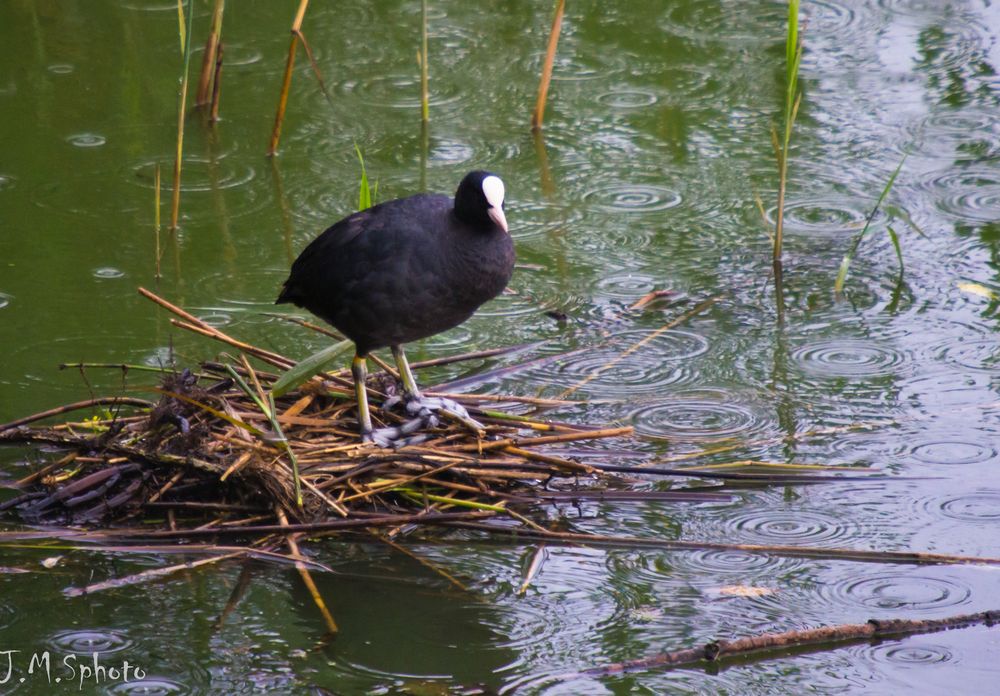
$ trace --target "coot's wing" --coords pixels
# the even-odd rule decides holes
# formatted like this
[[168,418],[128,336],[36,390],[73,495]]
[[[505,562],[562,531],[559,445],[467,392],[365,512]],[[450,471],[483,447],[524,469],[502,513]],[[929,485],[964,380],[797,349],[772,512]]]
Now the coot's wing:
[[365,231],[375,234],[383,227],[379,206],[355,213],[339,221],[327,229],[307,246],[293,263],[290,273],[276,302],[277,304],[291,302],[302,306],[302,300],[310,295],[310,290],[318,276],[331,272],[336,273],[336,268],[330,267],[341,265],[337,262],[344,259],[344,251]]
[[415,292],[422,294],[422,278],[434,278],[441,262],[439,246],[429,241],[441,234],[453,204],[448,196],[420,194],[404,199],[393,200],[354,214],[333,225],[308,245],[294,263],[277,302],[291,302],[310,311],[332,324],[357,342],[382,331],[377,325],[396,302],[408,298],[413,302]]

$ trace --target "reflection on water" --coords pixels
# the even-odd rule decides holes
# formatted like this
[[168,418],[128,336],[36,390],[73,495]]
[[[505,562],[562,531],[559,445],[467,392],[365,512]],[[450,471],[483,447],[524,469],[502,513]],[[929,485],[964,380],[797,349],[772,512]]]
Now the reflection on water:
[[[590,503],[549,510],[553,521],[588,531],[677,539],[995,556],[1000,514],[997,301],[962,290],[958,281],[1000,287],[1000,81],[996,6],[906,0],[804,2],[803,103],[792,144],[786,234],[784,329],[776,328],[766,229],[773,223],[776,179],[769,134],[782,102],[784,5],[693,0],[570,6],[559,46],[544,133],[533,139],[527,126],[551,15],[551,2],[432,3],[430,18],[430,127],[419,126],[418,3],[367,3],[345,16],[336,6],[311,5],[304,27],[333,99],[323,97],[305,60],[298,65],[279,157],[263,158],[292,18],[287,7],[259,0],[227,13],[222,121],[210,128],[196,112],[188,115],[179,232],[161,231],[164,279],[153,280],[153,170],[159,163],[169,201],[178,79],[176,3],[7,3],[0,7],[0,97],[5,155],[0,181],[0,421],[123,386],[120,371],[57,371],[59,362],[190,364],[218,349],[176,329],[133,291],[145,284],[240,338],[299,358],[329,340],[267,315],[290,260],[316,234],[357,205],[357,143],[382,200],[426,189],[450,193],[466,170],[483,166],[504,176],[519,259],[511,290],[464,325],[413,347],[415,359],[537,341],[532,351],[434,369],[421,382],[448,381],[555,355],[472,387],[482,392],[557,395],[580,401],[551,415],[580,422],[634,424],[639,438],[574,449],[583,460],[635,464],[707,453],[697,464],[738,460],[857,467],[907,479],[823,486],[739,488],[729,504]],[[57,573],[39,571],[45,551],[11,551],[0,566],[0,627],[14,648],[124,655],[148,671],[145,682],[112,686],[113,693],[285,692],[314,685],[348,693],[462,692],[480,687],[516,694],[752,692],[911,688],[940,683],[957,663],[977,686],[996,662],[983,638],[961,631],[705,671],[650,672],[599,679],[571,675],[587,668],[722,638],[883,618],[928,618],[993,608],[995,574],[981,566],[902,566],[716,550],[664,551],[551,547],[523,596],[518,593],[536,546],[457,536],[419,551],[469,588],[459,592],[412,559],[382,548],[332,542],[312,548],[341,574],[318,579],[343,632],[328,643],[293,570],[254,565],[251,589],[222,626],[215,624],[238,572],[228,566],[61,603],[62,589],[175,562],[175,557],[67,553]],[[851,267],[843,299],[831,293],[837,265],[905,152],[909,157]],[[16,479],[33,466],[33,454],[3,452],[0,468]],[[667,324],[705,298],[720,296],[711,309],[668,331]],[[899,233],[906,266],[901,282],[888,227]],[[209,10],[196,7],[195,33],[208,26]],[[642,296],[663,290],[663,299],[633,309]],[[760,588],[762,592],[722,593],[720,587]]]

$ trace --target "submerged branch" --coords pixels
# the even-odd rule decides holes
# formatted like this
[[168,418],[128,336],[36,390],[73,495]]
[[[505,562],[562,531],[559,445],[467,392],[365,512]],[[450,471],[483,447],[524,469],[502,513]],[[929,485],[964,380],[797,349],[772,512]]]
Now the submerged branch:
[[862,624],[848,624],[779,633],[771,633],[734,640],[713,641],[698,647],[663,653],[649,657],[585,670],[580,673],[562,677],[568,679],[584,676],[606,676],[628,672],[643,671],[655,668],[685,666],[705,662],[717,662],[730,658],[748,656],[764,652],[781,653],[764,657],[784,657],[791,648],[811,648],[817,650],[837,649],[848,643],[866,640],[886,639],[980,625],[993,626],[1000,621],[1000,610],[991,610],[983,612],[936,619],[915,620],[909,619],[895,619],[891,620],[871,619]]

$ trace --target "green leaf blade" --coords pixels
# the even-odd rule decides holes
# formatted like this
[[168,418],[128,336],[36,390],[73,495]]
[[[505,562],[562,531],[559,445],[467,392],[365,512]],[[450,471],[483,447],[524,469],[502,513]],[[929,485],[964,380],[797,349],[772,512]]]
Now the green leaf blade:
[[282,374],[272,387],[271,392],[275,397],[279,397],[294,389],[317,373],[321,371],[332,361],[352,347],[353,343],[349,340],[343,340],[307,357]]

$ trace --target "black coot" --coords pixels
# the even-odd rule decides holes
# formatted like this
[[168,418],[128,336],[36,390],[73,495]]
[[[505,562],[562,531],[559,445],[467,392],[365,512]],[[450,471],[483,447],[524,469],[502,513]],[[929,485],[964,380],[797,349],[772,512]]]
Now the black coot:
[[421,399],[401,345],[453,328],[468,319],[479,306],[501,293],[512,275],[515,255],[503,210],[504,186],[499,177],[487,171],[472,171],[463,178],[453,199],[444,195],[425,194],[389,201],[349,216],[334,224],[307,246],[294,263],[276,303],[295,303],[331,324],[355,343],[357,349],[352,368],[359,410],[358,419],[363,440],[373,438],[365,388],[367,354],[376,348],[391,347],[409,400]]

